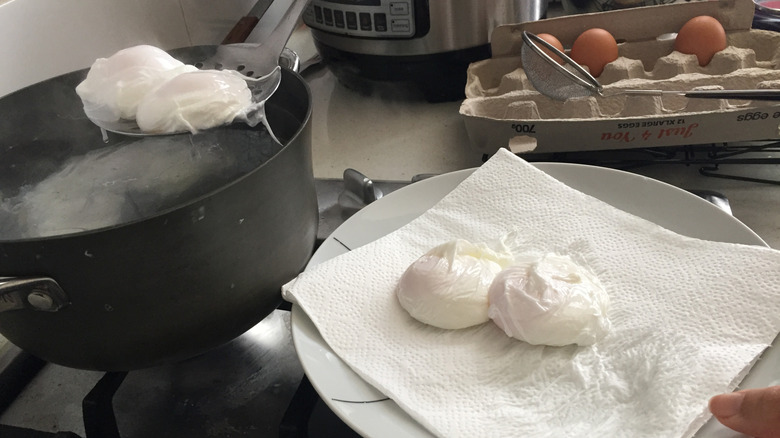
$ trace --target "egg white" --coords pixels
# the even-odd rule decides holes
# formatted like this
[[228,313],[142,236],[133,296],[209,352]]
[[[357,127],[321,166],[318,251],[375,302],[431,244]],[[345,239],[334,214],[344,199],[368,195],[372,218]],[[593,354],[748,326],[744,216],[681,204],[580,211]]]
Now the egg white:
[[136,120],[139,127],[145,132],[164,133],[183,131],[195,132],[232,122],[235,118],[243,116],[245,112],[252,104],[252,94],[244,78],[235,71],[203,70],[183,73],[167,81],[145,96],[138,105]]
[[194,66],[185,64],[177,60],[161,49],[148,45],[138,45],[121,50],[107,58],[100,58],[95,61],[88,71],[86,79],[75,88],[82,101],[86,112],[90,118],[98,120],[115,121],[121,119],[135,119],[138,106],[141,100],[149,93],[170,79],[182,73],[197,70]]
[[474,244],[462,238],[436,246],[409,266],[400,279],[396,289],[396,295],[402,307],[413,317],[419,321],[437,327],[447,329],[460,329],[488,322],[488,289],[496,274],[512,261],[512,255],[506,252],[496,251],[483,244]]
[[488,315],[508,336],[536,345],[562,346],[571,344],[592,345],[607,334],[610,328],[608,317],[609,297],[603,285],[593,273],[567,255],[548,254],[540,256],[529,255],[518,257],[515,263],[497,274],[488,291],[489,306]]

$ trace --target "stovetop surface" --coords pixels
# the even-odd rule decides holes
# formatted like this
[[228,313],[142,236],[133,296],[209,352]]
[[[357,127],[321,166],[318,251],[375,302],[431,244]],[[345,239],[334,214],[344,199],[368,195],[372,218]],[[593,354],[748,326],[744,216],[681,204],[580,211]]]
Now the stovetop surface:
[[[173,437],[278,436],[280,422],[303,376],[291,339],[289,311],[277,310],[239,338],[197,357],[173,364],[129,372],[116,393],[113,402],[118,427],[122,437]],[[47,363],[0,419],[0,423],[48,432],[69,431],[85,437],[81,401],[106,373],[78,370]]]
[[[176,363],[127,373],[113,398],[113,407],[120,438],[160,437],[358,437],[319,398],[307,380],[296,354],[290,329],[289,302],[284,304],[250,330],[232,341],[194,358]],[[74,436],[55,433],[69,432],[83,438],[97,437],[85,430],[82,403],[89,393],[108,374],[101,372],[80,370],[43,363],[41,369],[0,415],[0,436],[10,438],[56,436]],[[366,204],[428,175],[418,175],[410,181],[372,181],[358,172],[347,170],[344,179],[319,179],[315,181],[318,197],[320,218],[317,240],[319,244],[342,223]],[[716,192],[697,193],[722,207],[728,208],[728,201]],[[9,376],[2,376],[4,359],[0,356],[0,393]]]

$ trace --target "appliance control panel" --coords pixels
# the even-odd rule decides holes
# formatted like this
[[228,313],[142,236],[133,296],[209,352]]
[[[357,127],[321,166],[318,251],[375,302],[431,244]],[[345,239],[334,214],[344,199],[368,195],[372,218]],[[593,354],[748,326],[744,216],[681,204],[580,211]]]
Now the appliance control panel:
[[312,28],[332,33],[365,38],[410,38],[414,36],[416,31],[415,19],[416,15],[414,0],[312,0],[304,14],[303,19],[305,24]]

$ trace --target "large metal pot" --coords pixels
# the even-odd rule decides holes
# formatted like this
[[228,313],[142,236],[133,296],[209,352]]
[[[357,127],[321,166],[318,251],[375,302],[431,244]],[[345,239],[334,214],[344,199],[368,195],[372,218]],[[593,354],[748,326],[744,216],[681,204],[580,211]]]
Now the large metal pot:
[[[46,360],[70,367],[100,370],[130,370],[190,357],[234,338],[268,315],[281,301],[280,286],[302,270],[314,247],[318,215],[311,160],[311,97],[307,84],[295,72],[284,70],[281,85],[267,105],[268,121],[284,147],[247,173],[202,194],[196,194],[163,211],[125,223],[118,223],[96,229],[35,238],[0,237],[0,277],[8,277],[0,293],[0,332],[15,345]],[[137,141],[109,133],[107,137],[86,118],[74,88],[87,75],[85,70],[47,80],[0,99],[0,196],[6,198],[47,178],[70,158],[109,146],[116,141]],[[209,134],[216,147],[242,141],[254,130],[238,126],[219,128]],[[214,45],[176,50],[171,54],[188,64],[207,58],[215,51]],[[187,134],[170,137],[180,142],[202,141],[202,137]]]

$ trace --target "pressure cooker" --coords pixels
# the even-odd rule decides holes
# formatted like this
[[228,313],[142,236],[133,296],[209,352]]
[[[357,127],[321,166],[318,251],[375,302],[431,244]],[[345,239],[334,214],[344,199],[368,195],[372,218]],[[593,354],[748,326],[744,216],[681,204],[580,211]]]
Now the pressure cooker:
[[458,100],[463,97],[466,79],[466,69],[470,63],[490,57],[490,35],[495,27],[504,24],[538,20],[546,16],[548,0],[312,0],[304,16],[304,22],[310,27],[315,45],[322,58],[342,83],[357,88],[366,81],[405,81],[418,85],[430,101]]

